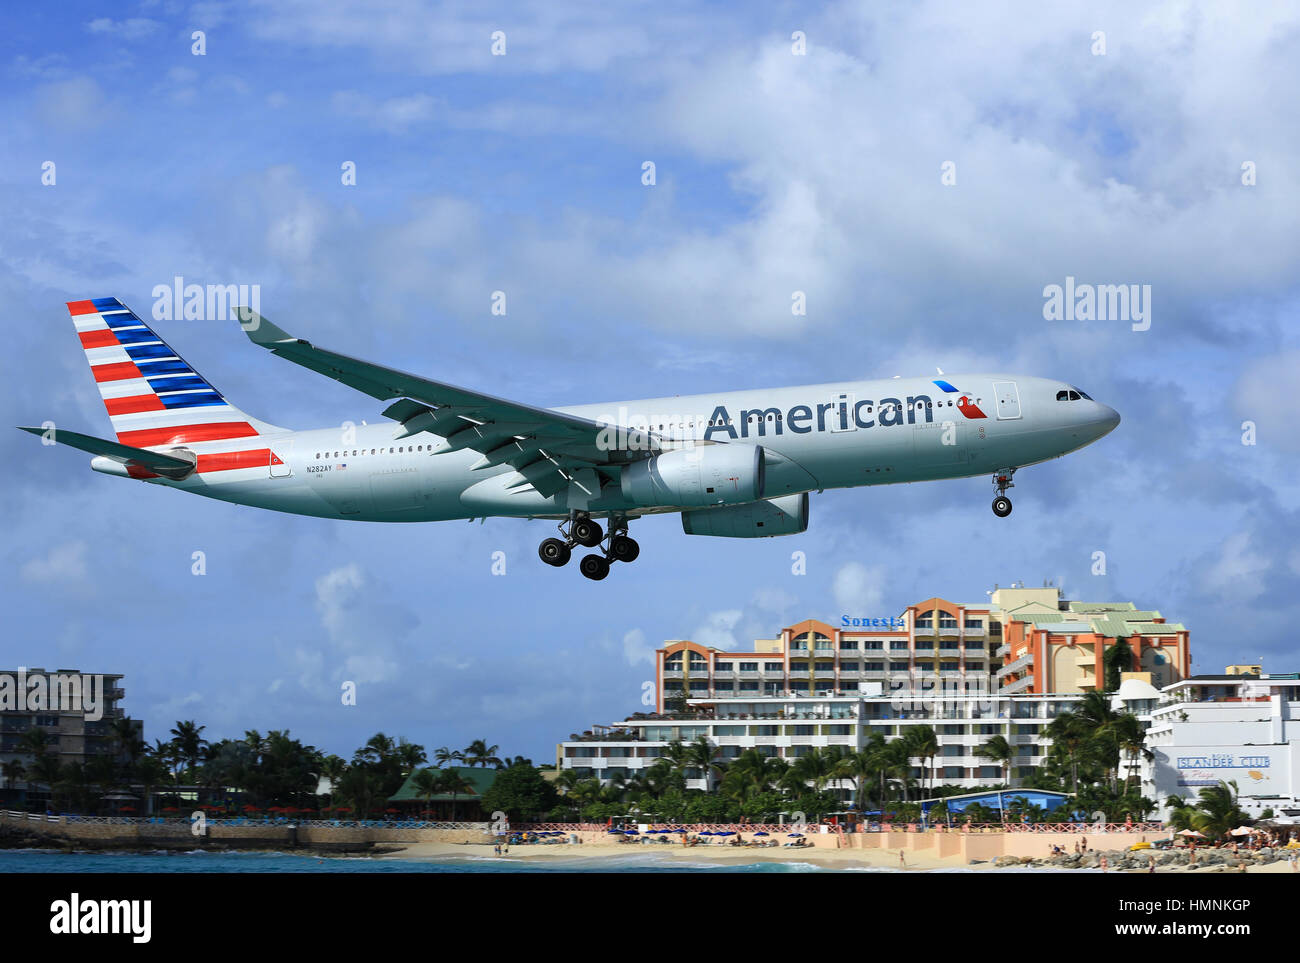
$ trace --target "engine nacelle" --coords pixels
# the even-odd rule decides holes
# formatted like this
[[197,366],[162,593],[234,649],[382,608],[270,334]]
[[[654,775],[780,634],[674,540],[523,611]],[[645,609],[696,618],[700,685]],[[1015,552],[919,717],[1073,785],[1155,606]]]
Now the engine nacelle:
[[809,517],[809,498],[807,492],[744,504],[683,512],[681,516],[684,533],[691,535],[742,538],[753,538],[797,534],[807,530]]
[[697,507],[740,504],[761,499],[764,491],[764,454],[761,446],[720,444],[671,451],[630,464],[621,474],[621,491],[624,498],[637,505],[648,507],[672,506]]

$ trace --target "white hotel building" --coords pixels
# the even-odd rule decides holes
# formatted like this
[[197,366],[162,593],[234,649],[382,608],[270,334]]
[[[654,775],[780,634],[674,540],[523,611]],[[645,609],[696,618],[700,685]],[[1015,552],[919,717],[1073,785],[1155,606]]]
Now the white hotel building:
[[1172,794],[1192,802],[1200,788],[1223,781],[1236,783],[1240,808],[1253,817],[1270,808],[1278,816],[1300,816],[1300,673],[1263,674],[1257,666],[1230,666],[1223,676],[1196,676],[1163,688],[1160,703],[1151,710],[1146,745],[1154,757],[1141,763],[1142,794],[1163,803]]
[[[1041,732],[1056,714],[1083,698],[1083,688],[1061,693],[999,693],[1005,627],[1031,599],[1039,618],[1045,602],[1069,611],[1058,590],[1013,588],[995,590],[989,603],[966,605],[935,598],[908,607],[899,617],[843,617],[838,628],[812,619],[783,629],[778,638],[756,640],[750,652],[723,651],[685,640],[668,642],[656,652],[656,710],[576,734],[557,746],[557,768],[575,770],[584,777],[629,779],[653,765],[671,741],[689,743],[703,736],[718,747],[718,760],[726,763],[751,748],[792,761],[815,747],[840,746],[852,752],[865,747],[874,732],[892,741],[914,726],[932,725],[941,747],[930,774],[913,767],[913,778],[968,788],[1004,782],[1003,767],[973,752],[993,735],[1003,735],[1017,752],[1008,767],[1013,784],[1026,779],[1047,755]],[[689,788],[707,788],[703,773],[687,773]],[[1134,611],[1129,602],[1114,607]]]

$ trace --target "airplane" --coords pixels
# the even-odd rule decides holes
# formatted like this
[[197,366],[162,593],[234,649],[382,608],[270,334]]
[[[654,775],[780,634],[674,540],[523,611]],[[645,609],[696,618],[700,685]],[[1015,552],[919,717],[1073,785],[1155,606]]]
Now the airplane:
[[645,515],[678,513],[687,535],[746,538],[799,534],[808,529],[810,493],[832,489],[993,475],[995,515],[1009,516],[1015,471],[1080,449],[1114,430],[1120,414],[1069,383],[1024,375],[970,374],[842,382],[551,408],[527,405],[337,354],[290,335],[247,307],[235,309],[240,325],[254,344],[384,402],[387,422],[292,431],[263,422],[236,408],[120,300],[108,297],[66,303],[116,435],[116,442],[48,426],[20,429],[92,454],[91,469],[253,507],[322,518],[383,522],[414,522],[501,517],[558,520],[559,536],[542,540],[538,556],[550,566],[565,566],[576,547],[595,549],[578,566],[587,579],[604,580],[614,562],[631,563],[641,552],[628,523]]

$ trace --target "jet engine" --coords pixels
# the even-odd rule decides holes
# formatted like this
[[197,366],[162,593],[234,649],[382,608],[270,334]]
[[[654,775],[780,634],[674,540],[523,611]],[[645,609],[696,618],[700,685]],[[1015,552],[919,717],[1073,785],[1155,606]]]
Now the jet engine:
[[687,511],[681,514],[683,529],[686,534],[738,538],[758,538],[802,533],[807,529],[809,518],[809,493],[800,493],[745,504]]
[[621,474],[621,491],[624,498],[638,506],[653,507],[669,506],[692,507],[741,504],[762,498],[764,487],[764,452],[760,446],[718,444],[671,451],[628,465]]

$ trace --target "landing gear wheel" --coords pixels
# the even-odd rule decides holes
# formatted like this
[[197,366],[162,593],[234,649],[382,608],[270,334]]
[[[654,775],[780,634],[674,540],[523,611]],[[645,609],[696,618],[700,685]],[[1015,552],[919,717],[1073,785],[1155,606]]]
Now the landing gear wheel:
[[586,517],[574,520],[570,529],[571,537],[579,544],[585,547],[594,547],[600,544],[604,536],[600,524],[594,520]]
[[627,563],[634,561],[639,555],[639,544],[629,536],[623,535],[614,535],[610,541],[608,555],[611,560]]
[[548,538],[541,543],[538,550],[539,556],[543,562],[553,566],[560,567],[568,563],[571,557],[570,547],[562,540],[555,538]]
[[1010,499],[1005,496],[998,496],[993,500],[992,509],[995,515],[1004,518],[1010,515],[1012,508],[1012,503]]
[[603,579],[608,575],[610,568],[610,563],[604,556],[592,554],[584,557],[579,564],[580,571],[587,578],[598,581]]

